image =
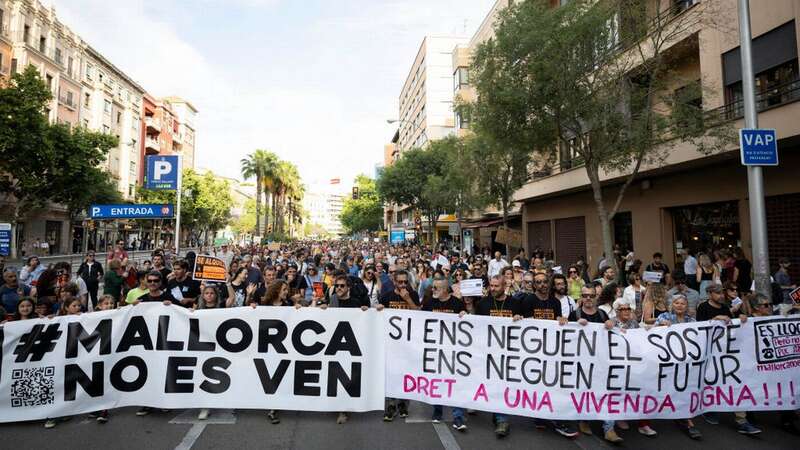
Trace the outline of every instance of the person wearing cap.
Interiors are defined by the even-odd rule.
[[[729,323],[734,316],[726,299],[722,286],[716,284],[707,286],[707,292],[710,294],[708,300],[697,306],[696,321],[702,321],[717,320]],[[749,422],[746,417],[746,412],[734,412],[737,431],[741,434],[750,435],[760,434],[762,430],[756,427]],[[718,413],[704,413],[703,416],[707,423],[714,425],[719,424]],[[747,316],[739,313],[738,317],[743,325],[747,320]]]

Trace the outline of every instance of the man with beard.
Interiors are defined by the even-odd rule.
[[[489,295],[483,297],[477,304],[475,308],[475,314],[487,316],[512,318],[521,314],[521,306],[524,300],[520,297],[511,297],[506,295],[505,279],[500,275],[494,275],[489,281]],[[495,435],[499,438],[503,438],[508,435],[510,429],[507,416],[503,414],[493,414],[493,421],[495,425]]]
[[[552,290],[554,298],[561,304],[561,313],[563,317],[569,317],[570,313],[575,310],[577,301],[567,294],[568,286],[567,280],[565,276],[561,274],[554,274],[552,277]]]

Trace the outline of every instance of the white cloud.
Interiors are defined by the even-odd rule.
[[[298,165],[306,183],[340,176],[345,183],[361,172],[372,174],[374,165],[382,160],[384,144],[394,131],[384,120],[397,116],[397,97],[416,50],[425,34],[463,32],[463,17],[470,17],[468,34],[472,32],[493,1],[485,0],[468,8],[457,0],[423,0],[389,1],[354,0],[338,2],[336,13],[321,14],[310,6],[292,35],[268,35],[272,41],[239,44],[229,55],[219,55],[189,40],[189,32],[205,32],[202,28],[184,29],[193,21],[206,20],[196,26],[205,28],[210,20],[202,16],[203,5],[220,6],[217,0],[158,1],[55,0],[58,16],[100,52],[155,96],[180,95],[198,107],[197,165],[228,176],[239,176],[239,160],[257,148],[267,148]],[[283,17],[270,15],[286,5],[297,6],[278,0],[225,0],[225,7],[233,4],[250,13],[263,15],[264,28],[281,28]],[[211,22],[226,33],[237,33],[237,24],[220,17]],[[176,26],[176,12],[182,13],[182,28]],[[229,57],[240,63],[223,64]],[[194,11],[185,9],[198,3]]]

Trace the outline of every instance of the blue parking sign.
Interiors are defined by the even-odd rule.
[[[153,190],[177,190],[178,182],[178,178],[180,175],[180,169],[179,156],[175,155],[164,156],[158,155],[149,155],[147,158],[147,171],[145,188]]]
[[[768,166],[778,166],[778,153],[776,133],[775,129],[740,129],[740,143],[741,161],[743,165]]]

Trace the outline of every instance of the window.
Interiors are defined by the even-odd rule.
[[[30,26],[26,24],[25,26],[24,24],[23,40],[26,44],[29,43],[30,33]]]
[[[675,90],[673,102],[673,113],[676,117],[677,126],[681,129],[694,130],[701,130],[703,126],[703,118],[702,95],[700,80],[694,82]]]
[[[462,111],[457,110],[455,113],[456,128],[461,129],[468,129],[470,123],[468,114]]]
[[[53,90],[53,76],[49,74],[46,74],[46,83],[48,87],[52,92]]]
[[[86,79],[88,80],[92,80],[93,78],[94,69],[93,65],[87,63],[86,70]]]
[[[136,163],[133,161],[131,161],[130,164],[130,170],[129,170],[131,175],[135,175],[136,173]]]
[[[44,54],[46,53],[46,37],[44,36],[40,36],[39,43],[39,51]]]
[[[119,124],[121,123],[122,113],[118,111],[116,115],[116,123]]]
[[[89,123],[88,119],[83,119],[83,124],[84,128],[88,128],[89,127]]]
[[[109,114],[111,113],[112,105],[111,101],[107,99],[104,99],[104,112]]]
[[[467,67],[458,67],[454,74],[454,90],[457,90],[468,85],[469,83],[469,71]]]
[[[67,105],[72,106],[73,106],[73,92],[71,91],[67,91],[66,98]]]
[[[17,73],[18,60],[16,58],[12,58],[11,63],[11,74],[13,74]]]
[[[67,72],[70,77],[73,77],[73,65],[74,61],[73,57],[69,56],[67,62]]]
[[[62,50],[60,48],[56,47],[55,50],[55,60],[58,64],[62,64],[63,60]]]
[[[104,73],[102,72],[98,72],[98,78],[100,82],[103,82],[104,80]]]
[[[761,111],[766,108],[786,103],[800,99],[800,71],[798,71],[798,60],[794,59],[759,73],[755,77],[755,83],[757,110]],[[743,104],[742,83],[740,81],[729,86],[726,91],[729,104],[733,104],[737,117],[743,113]]]
[[[84,98],[84,107],[89,108],[90,106],[91,101],[91,97],[90,93],[85,93]]]
[[[134,184],[130,184],[129,187],[128,195],[132,197],[134,194],[135,185]]]

